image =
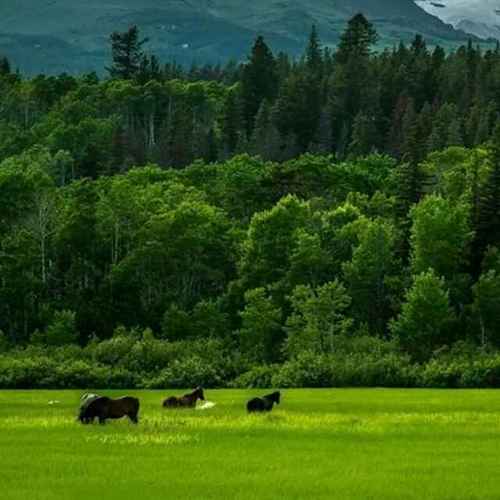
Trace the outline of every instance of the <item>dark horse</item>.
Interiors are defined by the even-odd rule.
[[[100,424],[104,424],[107,419],[118,419],[126,416],[134,423],[138,423],[138,415],[140,404],[138,399],[133,397],[124,397],[116,399],[112,399],[108,397],[98,397],[94,398],[89,398],[81,405],[78,419],[85,424],[92,423],[96,417]]]
[[[274,403],[280,404],[280,392],[278,391],[271,394],[265,396],[261,398],[254,398],[248,401],[247,406],[247,410],[249,413],[260,412],[269,412],[272,410]]]
[[[205,399],[203,390],[200,386],[191,393],[184,395],[180,397],[173,396],[166,398],[163,402],[163,408],[191,408],[195,407],[198,399],[204,401]]]
[[[100,395],[90,393],[86,393],[81,396],[80,401],[79,416],[78,418],[81,422],[86,424],[91,423],[91,418],[86,416],[86,409],[90,404],[93,401],[101,397]]]

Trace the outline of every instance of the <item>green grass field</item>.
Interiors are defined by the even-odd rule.
[[[158,499],[162,498],[217,499],[337,498],[342,499],[500,499],[500,392],[488,391],[368,390],[292,390],[284,391],[282,405],[269,415],[247,416],[244,410],[245,401],[258,392],[244,391],[206,391],[206,398],[218,404],[210,410],[164,411],[161,407],[162,397],[170,392],[130,392],[141,399],[141,421],[137,427],[124,420],[103,425],[83,426],[74,421],[80,391],[0,391],[0,496],[3,500],[38,499]],[[61,404],[49,405],[49,400],[59,400]]]

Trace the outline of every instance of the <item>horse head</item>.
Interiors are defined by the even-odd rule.
[[[270,398],[274,403],[279,404],[280,404],[280,398],[281,396],[280,391],[276,391],[270,395]]]
[[[195,393],[196,397],[203,401],[205,401],[204,393],[203,388],[199,386],[195,391]]]

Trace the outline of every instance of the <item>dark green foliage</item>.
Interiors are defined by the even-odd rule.
[[[0,75],[8,75],[11,73],[11,69],[10,62],[6,57],[0,57]]]
[[[147,39],[141,39],[138,27],[133,25],[130,29],[123,33],[115,32],[110,37],[112,48],[112,66],[107,70],[112,78],[128,80],[134,78],[140,74],[141,77],[148,76],[152,76],[158,72],[158,65],[156,60],[148,60],[142,51],[142,47],[147,41]]]
[[[143,55],[138,31],[115,36],[128,59],[117,58],[114,78],[100,82],[95,75],[25,78],[6,72],[0,75],[0,328],[0,387],[86,386],[123,385],[146,387],[202,385],[215,386],[439,385],[478,386],[496,383],[500,274],[498,217],[500,193],[498,131],[491,135],[500,100],[495,84],[500,61],[493,51],[483,54],[469,46],[451,54],[429,50],[422,38],[383,53],[370,52],[376,34],[367,20],[357,15],[350,24],[336,53],[321,49],[318,32],[313,28],[304,59],[295,62],[282,53],[275,58],[263,39],[259,37],[247,64],[222,68],[193,66],[188,74],[173,64],[163,68],[155,57]],[[443,353],[455,342],[471,341],[471,362],[454,353],[449,376]]]
[[[421,361],[430,357],[433,351],[449,341],[452,322],[454,318],[450,305],[449,294],[445,288],[444,280],[440,279],[431,270],[417,276],[411,289],[407,292],[406,301],[398,318],[391,322],[391,334],[398,339],[401,345],[406,351],[410,352],[415,359]]]
[[[78,339],[78,333],[76,327],[76,316],[74,312],[70,311],[57,311],[54,315],[54,317],[48,326],[44,336],[45,338],[45,342],[49,345],[55,346],[75,343]]]
[[[500,126],[498,126],[492,139],[491,150],[491,156],[492,164],[490,172],[479,194],[477,225],[476,240],[476,244],[480,253],[486,249],[488,245],[496,245],[500,239]]]
[[[369,56],[371,47],[376,43],[378,36],[376,30],[363,14],[356,14],[348,23],[346,31],[342,34],[336,55],[336,61],[341,64],[345,64],[352,60],[359,60]]]
[[[319,78],[322,74],[323,68],[323,57],[319,35],[317,29],[313,24],[309,39],[309,43],[306,49],[306,60],[307,66],[310,72],[315,76]]]
[[[248,134],[250,134],[253,128],[253,123],[262,101],[267,100],[272,101],[276,96],[278,92],[278,83],[276,63],[274,56],[262,37],[258,37],[255,43],[249,60],[243,68],[242,73],[241,87],[244,117]]]

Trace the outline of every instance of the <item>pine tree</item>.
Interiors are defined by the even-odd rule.
[[[7,57],[4,57],[0,58],[0,76],[5,75],[7,75],[11,73],[11,68],[9,60],[8,61]]]
[[[409,101],[406,95],[400,95],[396,103],[396,105],[392,113],[392,121],[387,140],[387,145],[386,149],[395,157],[399,159],[403,154],[403,145],[404,139],[403,122]]]
[[[494,110],[495,104],[491,102],[491,104],[480,112],[480,116],[475,133],[473,145],[481,145],[486,143],[490,137],[491,131],[491,126],[492,118],[491,118],[494,114]]]
[[[221,129],[222,154],[224,158],[228,157],[236,150],[243,127],[243,114],[241,101],[239,93],[235,90],[231,89],[226,98],[224,105],[222,118]]]
[[[141,39],[138,27],[133,25],[128,31],[122,33],[118,32],[114,32],[110,37],[112,48],[112,66],[107,69],[112,78],[121,79],[133,79],[139,72],[144,59],[144,54],[142,50],[143,45],[149,40]]]
[[[377,42],[378,38],[377,32],[371,23],[366,18],[363,14],[357,14],[349,21],[346,31],[342,34],[336,55],[336,62],[342,64],[346,64],[351,58],[367,58],[370,54],[371,47]]]
[[[336,65],[330,84],[330,100],[332,107],[332,114],[335,118],[333,129],[334,144],[339,156],[343,157],[351,141],[352,127],[356,116],[361,110],[365,113],[371,112],[378,107],[378,88],[372,84],[371,80],[374,66],[370,64],[370,57],[371,46],[377,41],[377,33],[373,27],[362,14],[358,14],[349,21],[347,28],[341,38],[335,57]]]
[[[318,33],[315,25],[313,24],[309,39],[309,43],[306,52],[306,62],[308,69],[311,74],[320,78],[322,76],[323,62],[323,56],[320,42]]]
[[[353,124],[352,139],[349,148],[349,154],[358,157],[367,155],[376,150],[378,142],[378,133],[374,118],[361,112],[356,117]]]
[[[252,154],[259,155],[264,157],[263,153],[266,148],[266,143],[268,139],[268,134],[270,126],[271,106],[268,100],[264,100],[262,103],[256,116],[253,131],[250,142],[250,150]]]
[[[329,154],[333,152],[332,130],[331,117],[329,112],[326,108],[321,111],[317,130],[313,140],[308,149],[309,152],[317,154]]]
[[[418,164],[421,154],[418,133],[418,116],[415,110],[413,99],[410,99],[407,104],[405,112],[402,121],[402,133],[401,154],[403,161],[415,164]]]
[[[273,101],[277,95],[279,84],[277,74],[276,61],[270,49],[265,42],[262,36],[259,36],[254,44],[251,55],[248,62],[244,67],[241,82],[241,89],[243,108],[243,113],[247,129],[247,134],[250,135],[252,131],[255,117],[263,100]]]
[[[447,146],[463,146],[464,144],[463,131],[461,118],[457,117],[450,124],[448,128]]]
[[[217,161],[218,157],[218,151],[217,138],[213,127],[211,127],[208,132],[206,136],[206,145],[204,153],[204,161],[208,163],[212,163]]]

